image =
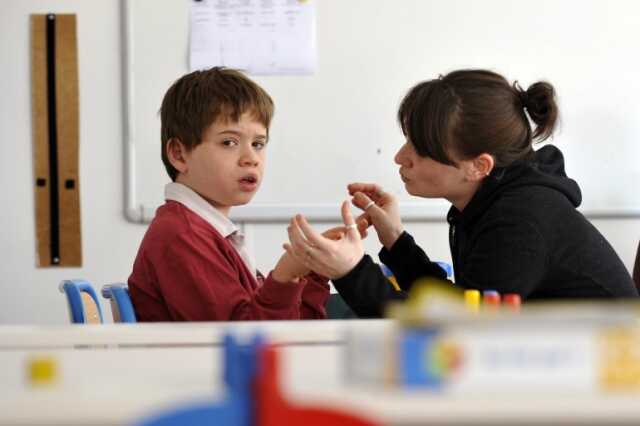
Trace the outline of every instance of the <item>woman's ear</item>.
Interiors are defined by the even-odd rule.
[[[179,139],[175,138],[171,138],[168,142],[166,146],[166,153],[169,160],[173,167],[180,173],[184,173],[187,171],[188,167],[186,160],[187,151],[185,146]]]
[[[494,159],[489,153],[484,153],[479,155],[471,160],[467,169],[466,178],[470,181],[479,181],[489,175],[493,169],[495,165]]]

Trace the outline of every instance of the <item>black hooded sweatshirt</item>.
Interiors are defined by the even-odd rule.
[[[638,293],[627,270],[611,246],[594,226],[576,208],[581,204],[581,192],[576,182],[565,175],[563,154],[555,146],[547,145],[534,153],[527,159],[505,168],[497,168],[485,180],[462,212],[452,206],[447,216],[450,227],[449,238],[456,286],[467,289],[496,290],[502,294],[517,293],[524,299],[595,298],[637,297]],[[367,255],[345,276],[334,281],[335,288],[359,317],[381,317],[387,300],[405,298],[413,282],[419,278],[430,277],[446,280],[445,272],[433,262],[405,231],[389,250],[383,248],[378,256],[393,272],[402,291],[394,291],[376,263]]]

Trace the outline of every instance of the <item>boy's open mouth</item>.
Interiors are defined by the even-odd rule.
[[[248,175],[243,177],[239,180],[243,183],[255,184],[258,180],[256,176],[252,175]]]
[[[259,181],[258,174],[250,173],[241,177],[239,181],[240,189],[246,192],[253,192],[257,190]]]

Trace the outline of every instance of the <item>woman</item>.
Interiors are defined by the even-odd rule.
[[[562,153],[550,144],[534,152],[532,145],[551,137],[558,118],[554,89],[548,82],[538,82],[523,91],[516,81],[512,86],[500,75],[486,70],[459,70],[440,78],[418,84],[404,97],[398,112],[399,123],[407,140],[394,157],[406,189],[413,196],[447,199],[452,205],[447,217],[450,227],[450,244],[456,286],[481,290],[494,289],[502,293],[518,293],[524,299],[637,297],[637,293],[628,271],[607,241],[576,209],[581,201],[581,192],[576,182],[566,176]],[[422,277],[447,278],[439,266],[431,260],[403,228],[395,197],[373,184],[354,183],[347,186],[354,205],[364,211],[362,219],[373,225],[383,246],[379,257],[393,272],[403,292],[395,292],[372,259],[364,254],[359,233],[351,226],[343,239],[333,241],[320,237],[300,215],[293,219],[289,229],[290,244],[285,244],[286,249],[315,272],[330,277],[339,293],[360,317],[377,317],[382,315],[385,302],[392,298],[403,298],[415,280]],[[345,224],[353,223],[347,205],[342,205]]]

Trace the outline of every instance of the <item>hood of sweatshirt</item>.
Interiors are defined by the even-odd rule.
[[[529,186],[543,186],[562,193],[576,208],[580,205],[582,198],[581,192],[577,183],[566,175],[564,165],[564,159],[560,150],[552,145],[547,145],[534,152],[528,159],[517,162],[507,167],[494,169],[490,175],[484,179],[482,184],[462,212],[452,206],[447,217],[450,223],[472,223],[479,216],[503,193],[516,187]]]

